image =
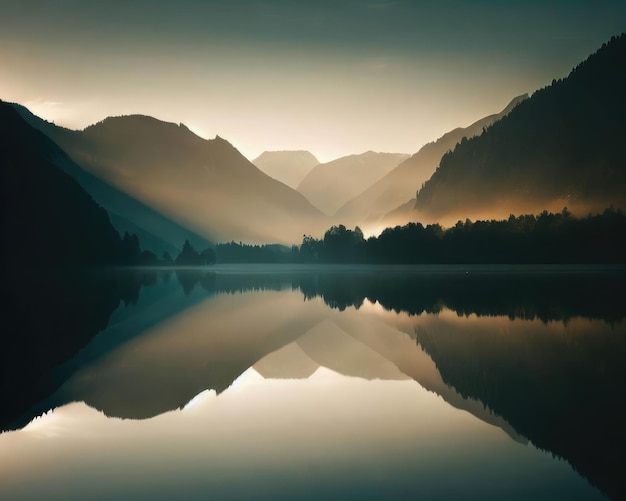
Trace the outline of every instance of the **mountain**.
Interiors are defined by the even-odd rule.
[[[267,175],[277,180],[282,182],[295,190],[299,184],[310,171],[314,167],[320,163],[317,159],[310,151],[298,150],[296,151],[266,151],[252,161],[254,165]]]
[[[461,142],[453,151],[442,158],[440,166],[416,197],[417,218],[454,221],[458,219],[473,218],[486,214],[492,217],[502,217],[514,212],[537,212],[543,210],[559,210],[566,206],[574,213],[582,214],[603,209],[612,204],[621,207],[626,207],[626,159],[623,146],[626,135],[626,100],[624,92],[626,84],[626,34],[613,38],[585,61],[572,70],[569,76],[538,91],[480,136]]]
[[[122,261],[122,240],[112,225],[107,214],[74,179],[64,172],[60,165],[68,165],[72,162],[57,145],[42,133],[29,126],[11,106],[0,101],[0,143],[1,229],[3,237],[3,265],[10,266],[17,264],[40,265],[56,265],[113,264]]]
[[[378,153],[369,151],[362,154],[345,156],[327,163],[320,164],[313,168],[298,186],[297,190],[322,211],[330,215],[334,214],[344,203],[357,195],[390,171],[409,156],[405,154],[389,153]]]
[[[445,134],[435,141],[425,145],[415,154],[401,163],[378,181],[357,196],[350,200],[337,211],[336,215],[340,217],[345,221],[355,224],[377,221],[386,214],[415,197],[415,190],[432,175],[444,154],[451,149],[465,137],[472,137],[482,133],[483,129],[489,126],[506,115],[516,106],[529,96],[523,95],[515,98],[499,113],[485,117],[464,128],[459,127]]]
[[[205,248],[211,245],[208,240],[174,222],[136,199],[119,190],[95,176],[71,160],[66,154],[56,156],[55,162],[58,167],[77,181],[81,186],[95,201],[109,212],[111,222],[121,236],[126,232],[136,234],[144,247],[160,255],[165,251],[173,255],[177,254],[180,250],[184,241],[189,240],[196,248]],[[57,126],[40,118],[33,114],[26,108],[18,104],[9,103],[28,124],[45,134],[58,144],[73,144],[81,141],[81,133]]]
[[[139,201],[182,226],[211,241],[244,240],[248,242],[272,242],[289,243],[300,242],[303,232],[318,232],[327,225],[326,218],[301,195],[283,184],[262,173],[229,143],[218,136],[213,140],[202,139],[182,124],[167,123],[148,116],[133,115],[108,118],[81,131],[61,131],[54,129],[51,135],[76,163],[93,175]]]

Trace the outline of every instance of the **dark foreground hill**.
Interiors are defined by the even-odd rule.
[[[159,212],[97,177],[72,160],[67,154],[55,158],[55,163],[59,168],[77,181],[97,203],[107,210],[113,225],[121,236],[126,232],[136,234],[144,245],[149,248],[160,256],[165,251],[173,255],[179,251],[183,242],[188,240],[201,249],[211,245],[209,241],[190,230],[176,223]],[[72,144],[81,140],[81,133],[57,126],[38,117],[21,105],[11,103],[26,122],[36,129],[42,132],[58,144]]]
[[[14,266],[19,264],[38,265],[61,265],[112,264],[125,262],[124,243],[112,225],[107,214],[76,181],[58,167],[58,162],[71,162],[59,147],[47,137],[27,124],[12,107],[0,102],[0,159],[1,219],[3,266]]]
[[[438,169],[418,194],[415,205],[417,219],[443,221],[479,217],[488,213],[492,217],[501,217],[513,213],[560,209],[565,206],[577,214],[601,210],[612,204],[623,208],[626,203],[626,155],[624,151],[624,139],[626,135],[626,34],[613,38],[585,61],[572,70],[568,77],[538,91],[479,136],[462,141],[453,152],[444,155]]]

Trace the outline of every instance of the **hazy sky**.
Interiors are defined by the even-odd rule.
[[[428,1],[334,0],[330,1],[244,0],[0,0],[0,99],[22,103],[42,117],[72,128],[82,128],[109,115],[140,113],[185,124],[204,137],[223,136],[251,159],[266,149],[309,149],[322,161],[368,150],[412,153],[446,131],[502,109],[512,97],[548,84],[553,78],[560,78],[612,36],[626,30],[626,1]]]

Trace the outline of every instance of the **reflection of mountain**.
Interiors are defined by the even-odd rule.
[[[86,366],[92,366],[130,343],[146,330],[155,329],[170,317],[175,317],[210,296],[250,291],[288,291],[300,289],[306,298],[322,297],[327,306],[343,311],[352,306],[367,308],[366,297],[380,308],[416,315],[426,312],[439,312],[446,306],[460,315],[477,314],[481,316],[503,315],[513,318],[569,321],[578,316],[615,323],[626,315],[620,293],[626,280],[623,272],[599,273],[477,273],[453,272],[447,267],[448,272],[430,273],[380,271],[375,273],[339,273],[335,270],[289,273],[240,273],[183,271],[163,272],[158,282],[156,274],[139,275],[131,273],[103,274],[100,280],[84,275],[79,287],[62,274],[53,280],[44,276],[40,280],[20,278],[19,274],[5,281],[5,290],[8,325],[20,326],[22,334],[9,339],[16,353],[5,365],[18,364],[22,375],[12,379],[13,393],[3,390],[5,416],[16,416],[34,396],[27,380],[49,389],[35,394],[41,396]],[[222,391],[243,371],[270,353],[296,340],[328,315],[319,315],[325,309],[302,309],[301,299],[293,304],[293,312],[279,310],[280,320],[273,319],[265,325],[248,325],[252,339],[247,353],[236,360],[213,345],[210,350],[212,356],[181,367],[181,374],[196,372],[198,380],[180,394],[173,383],[180,374],[167,376],[160,389],[172,388],[171,399],[167,391],[154,393],[154,397],[165,401],[140,410],[145,403],[134,394],[127,398],[138,406],[137,416],[145,416],[179,406],[199,391],[209,386]],[[362,336],[372,328],[366,323],[357,324],[355,315],[347,326],[337,317],[332,320],[341,330],[364,343],[425,387],[442,395],[452,404],[463,408],[454,394],[446,394],[445,384],[416,370],[425,367],[424,356],[406,360],[401,357],[402,350],[389,351],[381,345],[368,341]],[[117,311],[115,324],[91,341],[79,356],[69,360],[51,376],[49,370],[73,354],[76,348],[64,349],[64,345],[77,346],[85,343],[107,323],[99,322],[96,330],[89,326],[100,306],[110,314],[119,302],[119,296],[130,302],[140,301],[121,318]],[[217,306],[203,314],[198,310],[198,324],[213,332],[214,316],[222,318],[219,337],[236,345],[242,337],[237,310],[221,311]],[[414,323],[394,323],[395,314],[390,311],[385,320],[393,329],[378,328],[382,332],[402,330],[412,336]],[[80,301],[93,301],[81,292],[93,290],[101,294],[103,303],[84,307]],[[51,349],[37,350],[38,357],[29,356],[35,346],[48,346],[52,339],[58,340]],[[256,331],[267,337],[269,345],[256,346]],[[329,361],[316,358],[311,350],[305,355],[319,365]],[[39,290],[42,303],[34,303],[31,294]],[[70,329],[59,319],[74,318]],[[138,296],[139,285],[149,283],[155,286],[145,288]],[[284,338],[276,333],[284,329],[291,329]],[[118,412],[111,408],[108,412],[125,414],[121,403]],[[346,369],[345,374],[367,376]],[[75,310],[86,314],[84,322]],[[51,406],[63,403],[63,399],[52,402]],[[276,309],[268,301],[268,312]],[[316,301],[306,301],[303,305],[314,305]],[[208,350],[198,347],[197,355]],[[29,412],[41,412],[41,406]],[[23,415],[27,421],[33,415]]]
[[[312,368],[323,366],[341,374],[368,379],[385,379],[400,380],[407,379],[394,364],[340,328],[332,320],[322,320],[321,322],[298,338],[296,341],[265,357],[254,365],[255,370],[266,377],[283,378],[299,377],[294,375],[302,372],[307,377],[313,373]]]
[[[254,369],[262,376],[267,379],[305,379],[312,375],[320,366],[319,364],[309,357],[307,353],[294,341],[267,355],[254,364]]]
[[[388,310],[416,315],[423,313],[437,313],[445,307],[460,315],[505,316],[514,319],[539,319],[543,321],[560,320],[565,322],[574,317],[603,320],[609,323],[619,322],[626,317],[626,305],[621,299],[621,292],[626,282],[626,271],[623,267],[561,266],[449,266],[365,267],[352,269],[333,266],[320,266],[307,271],[294,270],[277,273],[259,268],[255,273],[203,272],[192,270],[177,270],[176,275],[187,292],[200,285],[211,292],[244,292],[254,290],[272,290],[299,289],[307,299],[321,297],[328,306],[342,311],[351,306],[359,308],[366,298]]]
[[[308,151],[265,151],[258,157],[252,161],[254,165],[270,177],[282,182],[291,188],[296,189],[298,185],[314,166],[315,167],[319,162],[316,157]]]
[[[498,429],[453,408],[412,381],[368,380],[343,376],[322,367],[310,378],[295,380],[264,379],[250,368],[219,396],[213,391],[203,391],[179,411],[168,412],[145,421],[111,419],[82,403],[75,402],[54,410],[18,432],[0,435],[1,465],[0,495],[5,499],[112,499],[226,499],[231,500],[270,499],[274,501],[330,499],[388,500],[392,499],[483,500],[600,499],[600,494],[563,462],[535,449],[512,442]]]
[[[134,233],[139,237],[142,247],[151,250],[159,255],[166,250],[173,255],[177,253],[185,240],[189,240],[197,248],[206,248],[208,244],[207,240],[168,219],[158,212],[105,182],[75,163],[64,153],[59,149],[54,155],[49,157],[57,167],[77,181],[82,187],[95,201],[109,212],[112,224],[122,236],[125,232]],[[37,117],[24,107],[15,104],[11,104],[18,112],[22,118],[34,128],[42,132],[59,144],[72,144],[80,140],[80,133],[56,126]]]
[[[278,290],[240,295],[219,295],[202,302],[197,294],[187,308],[174,310],[172,316],[155,324],[138,321],[147,329],[138,336],[124,336],[118,319],[117,327],[95,339],[76,360],[67,363],[61,372],[70,376],[53,398],[39,406],[45,409],[76,400],[82,400],[112,416],[145,418],[182,406],[195,395],[207,388],[222,392],[251,366],[267,378],[308,378],[322,366],[344,375],[372,380],[402,380],[413,378],[428,390],[436,392],[455,407],[467,410],[481,419],[500,427],[517,439],[516,433],[505,421],[490,414],[479,402],[462,398],[456,391],[445,385],[432,362],[408,335],[386,324],[383,320],[351,310],[341,313],[330,310],[319,301],[302,302],[299,294]],[[214,292],[234,290],[229,277],[217,274],[214,281],[201,280],[203,286],[210,286]],[[142,306],[150,318],[156,314]],[[162,312],[163,306],[157,303],[155,308]],[[277,283],[270,281],[268,285],[274,289]],[[252,282],[259,284],[257,275]]]
[[[408,331],[409,335],[403,331],[398,323],[398,317],[383,317],[379,313],[369,314],[358,314],[352,313],[348,315],[340,315],[335,318],[335,322],[355,339],[377,353],[401,372],[403,378],[411,378],[420,384],[423,388],[440,396],[449,404],[456,408],[465,410],[485,422],[500,428],[515,440],[521,442],[526,441],[502,418],[495,415],[479,400],[463,396],[455,389],[444,382],[438,370],[430,357],[420,347],[416,347],[413,337],[414,324],[421,325],[428,322],[438,322],[437,317],[419,318],[408,318],[412,329]]]
[[[301,182],[297,188],[310,202],[327,214],[332,215],[346,202],[360,193],[393,169],[401,162],[406,159],[409,155],[392,153],[380,153],[369,151],[362,154],[345,156],[327,163],[320,164],[314,167]]]
[[[524,441],[505,420],[491,413],[480,401],[463,396],[445,383],[431,359],[424,351],[418,348],[410,337],[378,318],[350,312],[323,321],[295,341],[275,352],[271,353],[255,364],[254,368],[264,377],[289,379],[310,377],[321,365],[344,375],[368,379],[415,380],[424,388],[441,396],[444,400],[456,408],[466,410],[483,421],[499,427],[517,441]]]
[[[355,193],[354,198],[348,201],[335,214],[342,219],[357,224],[368,221],[374,221],[378,220],[391,211],[415,197],[416,190],[433,174],[443,155],[465,137],[472,137],[482,133],[483,129],[506,115],[520,102],[528,96],[524,95],[514,98],[502,112],[488,116],[476,122],[465,128],[457,128],[445,134],[434,142],[426,144],[415,154],[401,163],[378,181],[368,187],[364,187],[362,193]]]
[[[273,273],[184,272],[146,275],[103,275],[109,282],[53,282],[42,276],[42,283],[26,280],[13,295],[9,308],[23,323],[23,333],[11,340],[3,365],[3,424],[12,419],[19,425],[33,418],[33,410],[40,412],[79,399],[113,416],[145,418],[181,407],[208,387],[221,393],[251,367],[268,379],[322,377],[326,367],[340,374],[372,380],[412,378],[427,390],[437,393],[448,403],[502,429],[517,441],[529,440],[565,459],[612,496],[623,493],[617,457],[624,447],[622,389],[626,383],[622,362],[626,354],[624,311],[619,294],[625,282],[623,272],[536,273],[456,272],[447,267],[436,273],[386,269],[375,273],[338,273],[336,269],[315,272]],[[104,326],[121,297],[137,306],[114,312],[110,326],[94,337]],[[53,395],[25,413],[23,409],[57,388]],[[438,315],[417,315],[426,309]],[[137,293],[142,282],[152,284]],[[51,372],[53,366],[71,358]],[[565,322],[548,322],[557,317]]]
[[[137,301],[139,289],[157,278],[155,274],[125,274],[122,279],[114,274],[87,273],[83,270],[72,273],[66,272],[22,269],[18,270],[4,270],[2,289],[2,311],[3,327],[0,358],[0,429],[22,425],[32,418],[32,411],[24,415],[27,409],[53,391],[61,382],[50,377],[50,371],[57,365],[73,356],[99,332],[105,329],[111,315],[123,299],[127,304]]]
[[[160,121],[151,117],[135,115],[106,119],[81,131],[69,131],[51,126],[45,127],[45,131],[85,170],[178,223],[211,240],[245,240],[249,242],[298,242],[304,230],[314,232],[327,226],[326,218],[296,191],[262,173],[224,139],[204,140],[184,126]]]
[[[625,207],[626,173],[623,150],[623,139],[626,135],[626,101],[623,94],[626,83],[626,33],[614,38],[573,70],[568,77],[538,91],[480,136],[463,142],[441,160],[440,166],[417,196],[415,217],[444,218],[450,221],[487,214],[491,217],[506,217],[511,213],[537,213],[544,209],[559,210],[565,205],[578,214],[601,210],[612,204]]]
[[[222,392],[244,371],[266,355],[290,343],[317,322],[317,312],[300,308],[302,298],[289,292],[263,292],[258,294],[219,295],[195,304],[146,330],[136,337],[96,358],[86,366],[80,367],[56,394],[49,407],[54,407],[67,401],[82,400],[112,416],[146,418],[182,406],[207,387]]]
[[[626,407],[623,396],[626,379],[624,364],[626,357],[626,331],[623,323],[614,329],[597,322],[578,320],[559,330],[532,322],[511,322],[501,319],[479,319],[472,322],[442,322],[416,328],[417,341],[433,359],[446,382],[466,397],[477,399],[506,420],[521,434],[527,437],[536,445],[568,460],[577,470],[614,499],[623,499],[626,495],[626,482],[623,475],[623,456],[626,445],[624,426],[626,419]]]

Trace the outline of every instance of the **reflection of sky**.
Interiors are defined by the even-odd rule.
[[[626,6],[618,1],[497,2],[490,0],[472,2],[348,0],[344,1],[156,0],[91,2],[80,0],[0,0],[0,65],[3,69],[0,90],[1,99],[21,102],[43,117],[69,127],[83,127],[110,115],[144,113],[175,122],[183,122],[202,135],[226,137],[251,158],[266,149],[309,149],[321,160],[371,150],[412,153],[445,132],[501,110],[514,96],[532,91],[564,75],[610,37],[622,31]]]
[[[526,499],[530,497],[575,499],[593,497],[596,493],[563,462],[554,460],[550,455],[512,441],[504,432],[446,404],[441,398],[412,381],[367,380],[343,376],[322,367],[307,379],[288,380],[264,379],[251,367],[225,393],[203,392],[181,411],[172,411],[144,421],[110,419],[80,403],[69,404],[33,422],[22,431],[1,435],[2,467],[0,471],[0,493],[5,499],[130,497],[137,494],[147,499],[180,497],[217,498],[306,498],[349,495],[356,499],[430,498],[495,498]]]

